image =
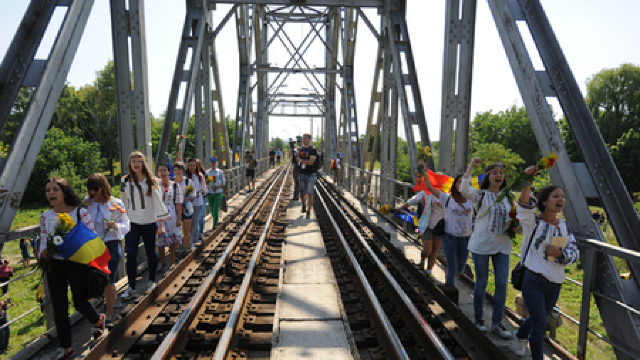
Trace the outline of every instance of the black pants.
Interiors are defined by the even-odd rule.
[[[143,240],[148,264],[148,273],[150,281],[155,281],[156,276],[157,264],[156,242],[155,241],[158,226],[156,223],[144,224],[138,224],[132,222],[130,230],[125,236],[125,248],[127,257],[126,262],[126,267],[128,279],[128,285],[134,289],[136,288],[137,266],[138,248],[140,236]],[[199,219],[193,219],[194,223]]]
[[[54,319],[60,341],[60,346],[64,348],[72,347],[72,334],[70,320],[68,314],[69,305],[68,302],[67,289],[70,287],[75,308],[92,324],[97,323],[100,319],[98,312],[88,300],[87,286],[88,282],[88,273],[86,265],[80,264],[67,260],[58,260],[52,259],[51,269],[47,273],[47,278],[54,314]]]
[[[299,178],[299,168],[296,166],[294,166],[293,174],[294,180],[294,189],[293,200],[298,200],[299,198],[300,189]]]
[[[3,283],[10,280],[10,277],[0,277],[0,283]],[[8,290],[8,285],[6,285],[2,287],[2,291],[3,295],[7,294]]]

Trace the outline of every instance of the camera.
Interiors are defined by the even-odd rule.
[[[289,145],[292,150],[295,147],[296,143],[296,141],[291,138],[289,140]]]

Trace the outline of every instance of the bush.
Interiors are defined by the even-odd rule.
[[[87,142],[77,136],[68,136],[60,129],[53,127],[48,130],[25,191],[23,202],[44,202],[43,180],[51,174],[65,178],[81,195],[84,191],[84,180],[94,173],[102,170],[107,163],[101,156],[98,142]]]

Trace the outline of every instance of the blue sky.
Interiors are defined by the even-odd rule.
[[[541,0],[583,94],[587,78],[602,69],[616,67],[625,62],[640,64],[640,47],[636,44],[640,32],[640,0]],[[442,59],[444,32],[444,0],[408,0],[408,24],[429,131],[432,140],[437,140],[439,135]],[[471,114],[491,110],[497,112],[522,102],[486,1],[478,0]],[[165,111],[184,18],[184,2],[172,0],[145,1],[149,69],[150,110],[156,116]],[[95,78],[96,71],[100,70],[112,56],[112,50],[108,0],[96,0],[94,7],[68,78],[69,82],[76,87],[91,83]],[[365,131],[377,44],[366,26],[361,21],[358,31],[355,65],[355,79],[359,132]],[[225,112],[235,119],[238,76],[238,62],[235,29],[232,19],[216,39],[221,76]],[[26,0],[3,0],[0,4],[0,52],[4,54],[28,4]],[[270,136],[288,137],[295,133],[308,131],[310,126],[308,118],[295,120],[271,117]],[[312,46],[305,59],[322,67],[323,55],[321,46]],[[285,92],[292,92],[309,86],[304,78],[293,78]],[[281,56],[285,49],[275,47],[269,61],[282,65],[289,59]],[[307,31],[301,27],[290,27],[287,32],[296,43]],[[38,54],[40,58],[47,52],[56,33],[49,32]],[[228,6],[219,5],[213,16],[216,23],[227,13]],[[380,24],[375,10],[368,10],[367,14],[374,25]],[[58,10],[50,27],[55,27],[60,23],[63,12]],[[543,67],[536,54],[534,64],[538,69]],[[319,124],[316,120],[314,132],[318,131]],[[554,104],[555,111],[560,111],[559,106]]]

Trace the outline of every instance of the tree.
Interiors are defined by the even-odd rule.
[[[623,64],[618,68],[602,70],[587,80],[587,92],[586,101],[599,128],[605,142],[609,146],[615,145],[620,137],[631,129],[640,130],[640,67],[630,64]]]
[[[513,106],[504,111],[501,111],[495,114],[491,111],[477,113],[474,120],[471,125],[470,131],[475,147],[474,149],[470,148],[470,153],[476,152],[479,148],[479,144],[497,143],[519,155],[523,160],[524,164],[534,164],[540,159],[541,155],[532,127],[525,108]]]
[[[630,129],[618,139],[616,144],[610,147],[611,155],[621,176],[626,186],[628,191],[632,193],[640,191],[640,179],[637,174],[637,169],[640,156],[640,132],[633,129]]]
[[[24,201],[29,202],[40,202],[44,200],[44,193],[42,184],[43,180],[53,172],[58,172],[59,175],[71,176],[75,186],[80,186],[77,190],[82,194],[85,190],[85,184],[81,182],[92,174],[101,171],[105,165],[105,161],[102,157],[99,148],[99,144],[95,142],[86,142],[81,138],[74,136],[68,136],[60,129],[53,127],[47,131],[47,135],[44,140],[25,191],[24,197]],[[78,178],[83,179],[78,182]]]
[[[487,166],[493,163],[502,162],[505,166],[505,172],[507,180],[514,178],[518,170],[516,167],[525,161],[517,154],[501,144],[495,143],[490,143],[488,144],[480,144],[473,156],[481,159],[482,160],[481,164],[474,169],[472,175],[476,176],[481,174]]]
[[[277,137],[273,139],[272,139],[269,146],[274,149],[274,151],[278,149],[284,149],[286,148],[284,147],[289,145],[285,144],[284,140],[278,137]]]

